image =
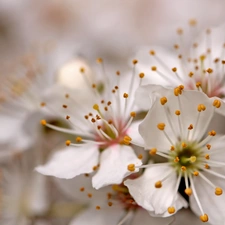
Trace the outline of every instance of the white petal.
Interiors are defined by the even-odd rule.
[[[203,225],[202,221],[199,218],[199,216],[197,216],[189,209],[180,209],[182,210],[178,210],[180,211],[174,215],[174,219],[173,223],[170,224],[173,225],[191,225],[189,224],[198,225]],[[204,225],[206,224],[206,225],[209,223],[204,223]]]
[[[164,48],[157,46],[149,46],[147,47],[142,47],[137,53],[136,59],[137,58],[139,59],[139,63],[137,65],[137,70],[140,72],[144,72],[146,75],[144,80],[148,80],[148,83],[155,84],[159,84],[165,86],[175,86],[180,84],[181,82],[177,79],[175,75],[172,71],[171,68],[176,67],[179,74],[182,78],[184,78],[184,74],[182,72],[182,68],[180,65],[180,63],[176,53]],[[154,66],[156,66],[158,71],[160,72],[166,76],[171,79],[166,79],[155,71],[150,70]],[[154,50],[157,56],[153,56],[149,54],[149,50]],[[156,57],[160,59],[163,63],[163,64],[159,62],[156,58]]]
[[[170,221],[172,221],[172,219],[155,217],[150,216],[148,212],[145,210],[141,208],[139,208],[139,209],[135,211],[134,216],[132,220],[131,225],[135,225],[139,224],[144,225],[151,225],[149,224],[158,225],[164,225],[169,224]]]
[[[177,179],[176,174],[173,168],[169,166],[153,166],[145,170],[144,174],[140,177],[136,179],[132,180],[126,180],[124,183],[128,188],[131,194],[134,198],[137,203],[144,208],[152,213],[152,215],[159,215],[164,217],[169,215],[167,211],[168,207],[174,206],[177,211],[183,207],[187,207],[186,201],[174,190],[176,185]],[[163,182],[163,186],[160,188],[155,188],[155,182],[159,181],[165,177],[170,172],[170,176]]]
[[[132,123],[128,129],[127,132],[128,136],[129,136],[133,139],[131,140],[135,142],[133,143],[137,143],[141,146],[144,146],[144,141],[139,132],[138,133],[138,128],[140,124],[141,120],[137,120],[139,121],[132,122]]]
[[[90,208],[84,211],[79,215],[74,218],[69,224],[70,225],[107,225],[114,225],[118,224],[119,220],[122,218],[125,213],[126,212],[119,207],[117,208],[111,208],[111,207],[98,210],[95,209],[93,205],[93,208]]]
[[[46,164],[42,166],[37,166],[36,171],[45,175],[55,176],[56,177],[69,179],[81,174],[93,172],[93,166],[95,166],[98,164],[99,152],[97,146],[90,144],[84,144],[86,145],[81,145],[81,147],[74,147],[70,146],[61,151],[55,153],[52,157]]]
[[[223,224],[225,220],[224,210],[225,196],[223,192],[223,194],[219,196],[215,195],[215,191],[213,187],[206,183],[203,179],[199,177],[195,177],[194,182],[195,188],[200,202],[202,206],[204,212],[208,215],[210,224]],[[225,190],[225,183],[223,179],[219,178],[204,172],[203,174],[213,183],[218,187],[223,188],[221,189]],[[201,215],[201,213],[195,199],[193,195],[190,198],[190,204],[191,208],[197,216]],[[218,169],[219,173],[223,172],[222,174],[224,175],[224,171],[222,171]]]
[[[126,168],[130,164],[141,165],[142,163],[140,159],[138,159],[132,148],[130,146],[122,145],[114,145],[110,147],[106,149],[105,149],[101,155],[100,162],[100,167],[96,174],[93,178],[92,182],[94,188],[98,189],[104,186],[111,184],[119,184],[124,180],[122,179],[132,173]],[[136,173],[140,170],[136,169],[135,171]]]
[[[213,107],[211,101],[205,94],[198,91],[183,91],[182,95],[179,96],[181,104],[179,105],[178,97],[174,96],[173,90],[170,90],[170,94],[165,96],[167,98],[167,102],[164,106],[160,104],[160,99],[157,99],[145,118],[139,127],[140,133],[145,141],[147,149],[153,147],[164,149],[169,149],[172,144],[174,145],[180,138],[178,137],[182,136],[182,138],[186,139],[189,125],[193,123],[194,129],[190,132],[195,132],[190,135],[193,140],[198,140],[202,138],[202,136],[206,134],[206,130],[211,119],[213,115]],[[167,139],[163,131],[159,130],[156,126],[160,123],[166,123],[165,131],[171,139],[171,142]],[[197,124],[197,118],[199,113],[197,109],[199,104],[203,104],[206,106],[206,110],[201,113]],[[176,109],[181,111],[181,115],[178,117],[175,113]],[[181,122],[181,131],[179,124],[179,117]],[[173,128],[174,129],[169,125],[172,124]],[[165,97],[162,94],[161,97]]]
[[[169,89],[164,88],[163,86],[157,85],[144,85],[137,88],[135,95],[135,104],[139,106],[141,109],[146,111],[150,109],[155,101],[157,96],[166,95],[169,93]]]

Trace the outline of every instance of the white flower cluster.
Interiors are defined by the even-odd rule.
[[[5,225],[60,224],[59,218],[69,214],[70,218],[69,225],[113,225],[182,224],[185,217],[181,216],[181,222],[179,222],[180,209],[189,207],[200,219],[199,221],[214,225],[222,225],[224,221],[225,198],[223,192],[225,188],[225,134],[224,128],[225,105],[224,101],[225,91],[225,43],[224,26],[214,29],[209,29],[192,43],[190,49],[182,43],[185,35],[182,29],[178,29],[179,43],[174,44],[175,54],[159,47],[141,49],[132,63],[132,72],[124,73],[107,71],[102,57],[96,60],[101,72],[96,73],[83,61],[78,59],[65,63],[68,57],[63,57],[54,64],[55,58],[40,61],[37,56],[28,56],[22,60],[23,64],[7,78],[1,78],[0,107],[1,135],[0,139],[1,191],[1,205],[0,223]],[[59,204],[61,192],[71,200],[63,205]],[[57,80],[53,75],[60,65],[64,65],[60,70]],[[195,26],[195,20],[190,25]]]

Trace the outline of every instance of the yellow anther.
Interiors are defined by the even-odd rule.
[[[216,187],[215,190],[215,194],[218,196],[223,194],[223,191],[220,187]]]
[[[175,163],[179,162],[180,158],[179,160],[179,157],[175,157],[174,161]]]
[[[46,103],[45,102],[41,102],[40,105],[42,107],[46,106]]]
[[[191,72],[189,73],[189,77],[191,77],[195,74],[192,72]]]
[[[215,136],[216,134],[216,132],[217,131],[213,130],[208,133],[210,136]]]
[[[170,214],[174,214],[176,210],[175,209],[174,207],[168,207],[168,213]]]
[[[90,198],[92,198],[92,194],[90,193],[89,193],[86,195]]]
[[[196,82],[196,86],[197,88],[201,87],[201,82]]]
[[[198,171],[194,171],[193,174],[194,176],[198,176],[199,174],[199,172]]]
[[[171,71],[176,72],[177,70],[177,68],[175,67],[171,69],[173,70]]]
[[[128,98],[129,95],[126,93],[124,93],[123,96],[124,98]]]
[[[111,206],[114,204],[112,202],[108,202],[108,206],[112,207]]]
[[[92,123],[95,123],[96,121],[93,117],[91,120]]]
[[[206,145],[206,146],[209,151],[211,149],[211,145],[209,144]]]
[[[175,49],[179,49],[179,45],[177,44],[175,44],[174,47]]]
[[[134,65],[138,63],[138,60],[134,59],[132,62]]]
[[[186,171],[186,167],[184,166],[182,166],[181,169],[184,173]]]
[[[204,61],[206,57],[205,55],[202,55],[198,58],[202,61]]]
[[[191,123],[188,128],[188,130],[192,130],[193,129],[193,125]]]
[[[206,108],[204,104],[199,104],[197,109],[199,112],[204,111],[205,111]]]
[[[151,55],[155,55],[155,51],[154,50],[150,50],[149,53]]]
[[[210,74],[214,71],[210,68],[209,67],[206,71]]]
[[[153,71],[157,71],[157,67],[156,66],[152,66],[151,69]]]
[[[81,142],[82,140],[82,138],[80,137],[76,137],[76,142]]]
[[[65,142],[68,147],[71,143],[71,142],[72,141],[68,140]]]
[[[180,110],[176,110],[175,113],[178,117],[181,113]]]
[[[92,88],[95,89],[97,85],[96,84],[92,84]]]
[[[221,101],[217,99],[215,99],[213,103],[213,106],[217,108],[220,108],[221,104]]]
[[[179,86],[175,88],[174,89],[174,95],[177,96],[182,94],[182,92],[183,88]]]
[[[171,146],[170,151],[174,151],[175,149],[175,147],[173,146]]]
[[[128,136],[125,136],[123,140],[123,143],[127,145],[129,145],[132,139]]]
[[[98,166],[93,166],[92,170],[95,171],[98,169]]]
[[[161,188],[162,186],[162,182],[161,181],[157,181],[155,184],[155,188]]]
[[[96,62],[98,63],[102,63],[103,61],[103,59],[101,58],[97,58]]]
[[[80,70],[81,73],[84,73],[85,72],[85,68],[81,67]]]
[[[192,194],[192,189],[191,188],[187,188],[186,187],[185,192],[188,196],[191,196]]]
[[[208,169],[210,169],[210,166],[207,164],[205,164],[205,168]]]
[[[208,28],[206,31],[206,34],[210,34],[211,33],[211,29]]]
[[[190,159],[191,164],[192,163],[196,162],[197,159],[196,156],[191,156]]]
[[[98,111],[99,109],[99,105],[98,104],[94,104],[93,106],[93,110],[94,109]]]
[[[200,216],[200,220],[203,222],[208,222],[208,216],[209,215],[205,214]]]
[[[184,142],[182,142],[181,146],[184,148],[188,147],[186,146],[188,145]]]
[[[157,126],[159,130],[164,130],[165,126],[165,124],[163,123],[159,123]]]
[[[46,120],[41,120],[40,122],[44,127],[47,123]]]
[[[190,27],[191,26],[195,26],[197,24],[197,20],[195,19],[190,19],[189,22]]]
[[[177,34],[180,35],[184,34],[183,33],[183,29],[182,28],[178,28],[177,30]]]
[[[210,158],[209,154],[206,154],[205,157],[205,159],[209,160]]]
[[[135,164],[129,164],[127,167],[128,170],[132,172],[135,171]]]
[[[132,117],[136,117],[136,111],[135,113],[134,111],[130,113],[131,118]]]
[[[160,97],[160,102],[163,106],[164,105],[167,103],[167,98],[166,97],[162,97],[161,99]]]
[[[120,75],[120,71],[116,71],[116,75],[119,76]]]
[[[100,206],[96,206],[96,210],[100,210],[102,208]]]
[[[86,189],[83,187],[81,187],[80,190],[82,192]]]
[[[141,154],[139,154],[138,157],[138,159],[141,159],[139,160],[143,159],[143,155]]]
[[[140,73],[139,76],[141,78],[142,78],[146,75],[144,73]]]
[[[184,85],[179,85],[180,90],[183,90],[184,89]]]
[[[149,150],[149,154],[151,155],[155,155],[157,153],[157,149],[155,148],[153,148]]]

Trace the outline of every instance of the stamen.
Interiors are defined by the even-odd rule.
[[[131,210],[129,210],[122,220],[116,225],[123,225],[129,218],[130,217],[133,215],[133,211]]]
[[[205,215],[203,210],[200,202],[196,192],[193,180],[191,176],[189,176],[189,178],[191,185],[194,197],[200,210],[202,215]]]

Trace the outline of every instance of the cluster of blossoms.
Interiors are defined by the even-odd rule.
[[[138,224],[155,224],[159,225],[174,224],[179,220],[179,209],[189,208],[200,217],[200,221],[212,224],[222,224],[225,220],[224,216],[225,160],[225,135],[221,129],[225,114],[225,104],[223,99],[225,95],[225,50],[224,43],[220,41],[221,27],[214,31],[208,29],[199,41],[194,41],[190,51],[182,45],[183,30],[178,30],[180,43],[174,45],[176,55],[158,48],[141,50],[137,55],[138,60],[132,60],[133,72],[125,73],[118,71],[111,73],[105,69],[105,64],[101,58],[96,59],[100,69],[98,75],[94,74],[84,62],[76,61],[76,70],[74,80],[67,82],[68,75],[60,74],[57,81],[52,82],[51,88],[44,88],[48,83],[40,77],[41,71],[32,64],[27,73],[16,80],[6,80],[3,86],[12,100],[5,100],[5,94],[1,96],[2,115],[0,119],[10,126],[11,118],[8,114],[14,106],[18,109],[12,114],[18,114],[18,129],[3,138],[4,151],[0,151],[0,160],[10,157],[14,160],[20,159],[25,150],[37,148],[35,157],[31,156],[35,177],[31,182],[34,188],[28,188],[30,193],[34,192],[36,181],[42,188],[42,192],[24,197],[24,184],[32,177],[30,170],[32,166],[21,163],[23,170],[29,170],[24,183],[19,170],[14,174],[19,181],[20,189],[12,187],[17,200],[15,207],[9,208],[12,198],[7,198],[10,194],[3,195],[3,201],[7,206],[3,212],[3,222],[11,220],[12,225],[17,217],[21,218],[22,224],[25,216],[30,218],[26,224],[35,224],[37,218],[45,219],[51,210],[49,195],[46,190],[48,176],[56,177],[53,182],[67,197],[88,207],[70,221],[68,225],[105,224],[113,225]],[[62,145],[55,140],[50,139],[49,130],[52,130],[65,139]],[[11,191],[6,187],[10,180],[9,172],[3,170],[3,178],[7,179],[2,190]],[[17,146],[10,142],[12,138],[19,139]],[[50,147],[46,142],[57,142],[57,149],[52,143]],[[26,125],[31,122],[35,124],[28,129]],[[16,216],[11,218],[12,210]],[[67,64],[67,71],[72,69]],[[7,117],[10,122],[6,122]]]

